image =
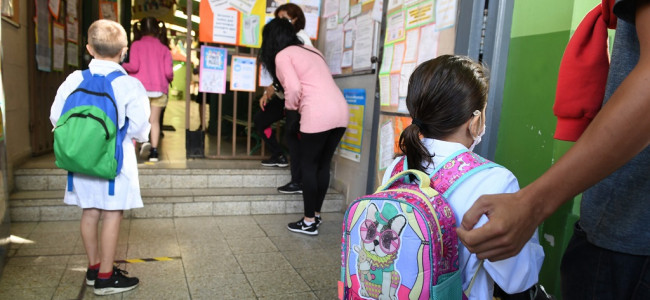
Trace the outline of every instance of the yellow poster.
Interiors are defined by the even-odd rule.
[[[240,45],[254,48],[261,48],[261,37],[262,29],[265,23],[267,1],[263,0],[256,0],[250,14],[241,13],[240,21],[239,42]]]
[[[366,93],[365,89],[344,89],[343,92],[344,96],[348,103],[349,113],[349,122],[345,133],[340,144],[340,155],[354,161],[360,162],[363,127],[364,114],[366,98]]]

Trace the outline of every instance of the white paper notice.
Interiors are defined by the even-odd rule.
[[[384,0],[375,0],[373,5],[372,12],[372,17],[375,21],[380,22],[382,21],[383,1]]]
[[[400,74],[399,91],[399,97],[406,97],[408,92],[408,85],[410,77],[416,67],[416,63],[404,63],[402,66]]]
[[[394,44],[393,59],[391,65],[391,73],[395,72],[399,72],[401,69],[404,55],[405,47],[404,43],[402,42]]]
[[[456,18],[456,12],[457,0],[437,0],[436,5],[436,21],[438,29],[441,29],[451,27],[455,24]]]
[[[364,28],[364,30],[357,30],[355,34],[354,49],[353,70],[359,70],[371,68],[372,66],[371,58],[373,49],[373,44],[374,30],[373,21],[369,13],[358,17],[357,18],[357,28]]]
[[[389,13],[394,9],[399,7],[403,5],[404,0],[387,0],[388,2],[387,12],[389,12]]]
[[[383,106],[389,106],[390,104],[390,76],[388,75],[379,75],[378,78],[379,78],[380,100],[380,105]]]
[[[318,36],[318,24],[319,18],[318,13],[305,13],[305,18],[306,22],[305,27],[305,31],[311,39],[316,39]]]
[[[413,62],[417,60],[417,55],[419,44],[420,28],[416,28],[411,30],[407,31],[406,36],[406,47],[404,55],[404,62]]]
[[[78,45],[74,43],[67,43],[67,57],[68,65],[77,67],[79,64]]]
[[[322,17],[327,18],[332,16],[333,15],[337,15],[339,6],[339,0],[324,0],[323,2],[323,6]]]
[[[232,91],[247,91],[254,92],[256,87],[256,58],[254,57],[233,56],[231,66],[230,86]]]
[[[390,96],[390,105],[392,106],[396,106],[398,105],[400,85],[401,84],[400,79],[400,74],[391,74],[390,77],[390,85],[391,89]]]
[[[418,65],[424,62],[437,56],[438,43],[439,37],[439,33],[436,31],[435,24],[421,27],[421,36],[419,44],[417,59],[417,63]]]
[[[362,10],[362,4],[360,3],[358,3],[350,7],[350,18],[353,18],[361,14]]]
[[[393,124],[390,120],[381,126],[380,135],[380,156],[379,169],[382,170],[387,168],[392,162],[394,158],[394,135]]]
[[[350,67],[352,66],[353,54],[353,50],[343,51],[343,56],[342,60],[341,67]]]
[[[381,63],[380,74],[385,74],[389,73],[391,69],[391,65],[393,54],[394,49],[393,44],[384,46],[383,53],[383,57]]]
[[[351,30],[353,30],[357,29],[356,22],[356,17],[355,19],[351,19],[344,23],[344,28],[343,26],[344,31]]]
[[[350,5],[350,1],[348,0],[340,0],[339,3],[339,7],[338,11],[339,19],[343,19],[347,16],[349,15]]]
[[[227,0],[209,0],[210,8],[211,8],[213,13],[215,13],[220,10],[225,10],[229,6],[228,2],[230,2]]]
[[[228,3],[229,5],[245,14],[250,14],[252,10],[255,3],[255,1],[253,0],[229,0]]]
[[[334,14],[336,15],[334,15],[327,17],[327,23],[326,28],[329,29],[333,29],[337,27],[338,25],[338,15]]]
[[[387,17],[386,34],[386,38],[385,43],[387,44],[399,40],[404,37],[405,33],[405,23],[404,12],[400,11]]]
[[[335,29],[327,31],[326,36],[325,51],[324,55],[331,72],[334,75],[341,74],[342,53],[343,49],[343,27],[344,26],[340,25]]]
[[[344,48],[347,49],[353,47],[354,43],[354,38],[355,32],[354,30],[344,31]]]
[[[53,50],[52,54],[53,56],[53,60],[52,69],[62,71],[65,64],[65,51],[66,47],[65,42],[65,31],[64,26],[54,22],[54,26],[52,28]]]
[[[273,80],[272,76],[271,75],[266,69],[263,65],[260,65],[259,70],[260,75],[259,86],[264,87],[270,86],[272,84]]]
[[[238,12],[235,10],[219,10],[214,12],[213,25],[213,41],[219,43],[236,44],[237,38],[237,32]]]

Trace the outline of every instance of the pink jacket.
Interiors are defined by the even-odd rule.
[[[160,92],[168,94],[169,83],[173,80],[173,74],[171,53],[168,47],[162,44],[157,38],[150,36],[143,36],[140,40],[133,42],[130,48],[129,59],[129,63],[123,63],[122,66],[130,75],[140,80],[147,91]]]
[[[335,83],[329,69],[322,56],[316,48],[308,46],[290,46],[279,52],[275,59],[277,76],[284,89],[285,101],[285,107],[289,110],[298,110],[301,115],[300,124],[300,132],[315,133],[322,132],[339,127],[347,127],[349,119],[349,112],[347,103],[341,91]]]

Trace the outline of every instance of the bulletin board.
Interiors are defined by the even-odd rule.
[[[378,88],[380,109],[377,152],[376,150],[377,171],[375,175],[375,188],[381,183],[385,171],[396,155],[400,155],[399,142],[400,134],[412,122],[406,107],[406,98],[410,76],[417,66],[423,62],[441,55],[454,53],[456,38],[456,19],[458,15],[457,0],[387,0],[384,37],[381,43],[381,57],[378,74]]]
[[[456,37],[457,0],[389,0],[386,17],[385,36],[382,42],[383,48],[378,77],[381,112],[387,112],[408,115],[405,103],[410,75],[419,64],[443,54],[453,54]]]
[[[365,74],[374,72],[376,68],[376,59],[379,43],[380,24],[382,20],[383,0],[323,0],[322,21],[326,26],[323,50],[324,55],[332,74],[338,76]]]

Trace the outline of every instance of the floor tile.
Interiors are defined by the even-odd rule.
[[[294,269],[286,269],[288,270],[259,272],[247,273],[246,275],[257,296],[260,297],[267,297],[285,294],[289,291],[297,293],[311,291],[308,285]]]
[[[30,288],[53,287],[58,286],[61,278],[65,270],[65,264],[60,265],[30,266],[5,266],[0,279],[0,291],[9,288]]]
[[[278,252],[278,249],[268,237],[260,237],[258,238],[229,239],[227,242],[231,249],[233,254],[257,253]]]
[[[234,255],[230,254],[223,254],[215,253],[217,254],[203,255],[195,257],[183,257],[183,263],[185,272],[188,277],[192,276],[196,277],[201,276],[207,276],[217,274],[239,274],[243,272]]]
[[[50,299],[54,293],[57,287],[44,287],[40,288],[22,287],[14,287],[12,288],[0,288],[0,299],[24,300],[43,299]]]
[[[179,299],[177,300],[186,299],[191,299],[187,283],[185,277],[169,276],[153,276],[148,279],[144,276],[140,276],[140,284],[135,289],[124,294],[122,299]]]
[[[188,277],[187,282],[188,281],[191,297],[193,299],[256,299],[255,294],[245,275],[243,274],[214,274],[210,276]]]
[[[271,271],[275,270],[279,272],[286,269],[294,269],[291,265],[282,254],[277,252],[275,253],[262,253],[244,254],[240,254],[234,255],[245,273]]]

